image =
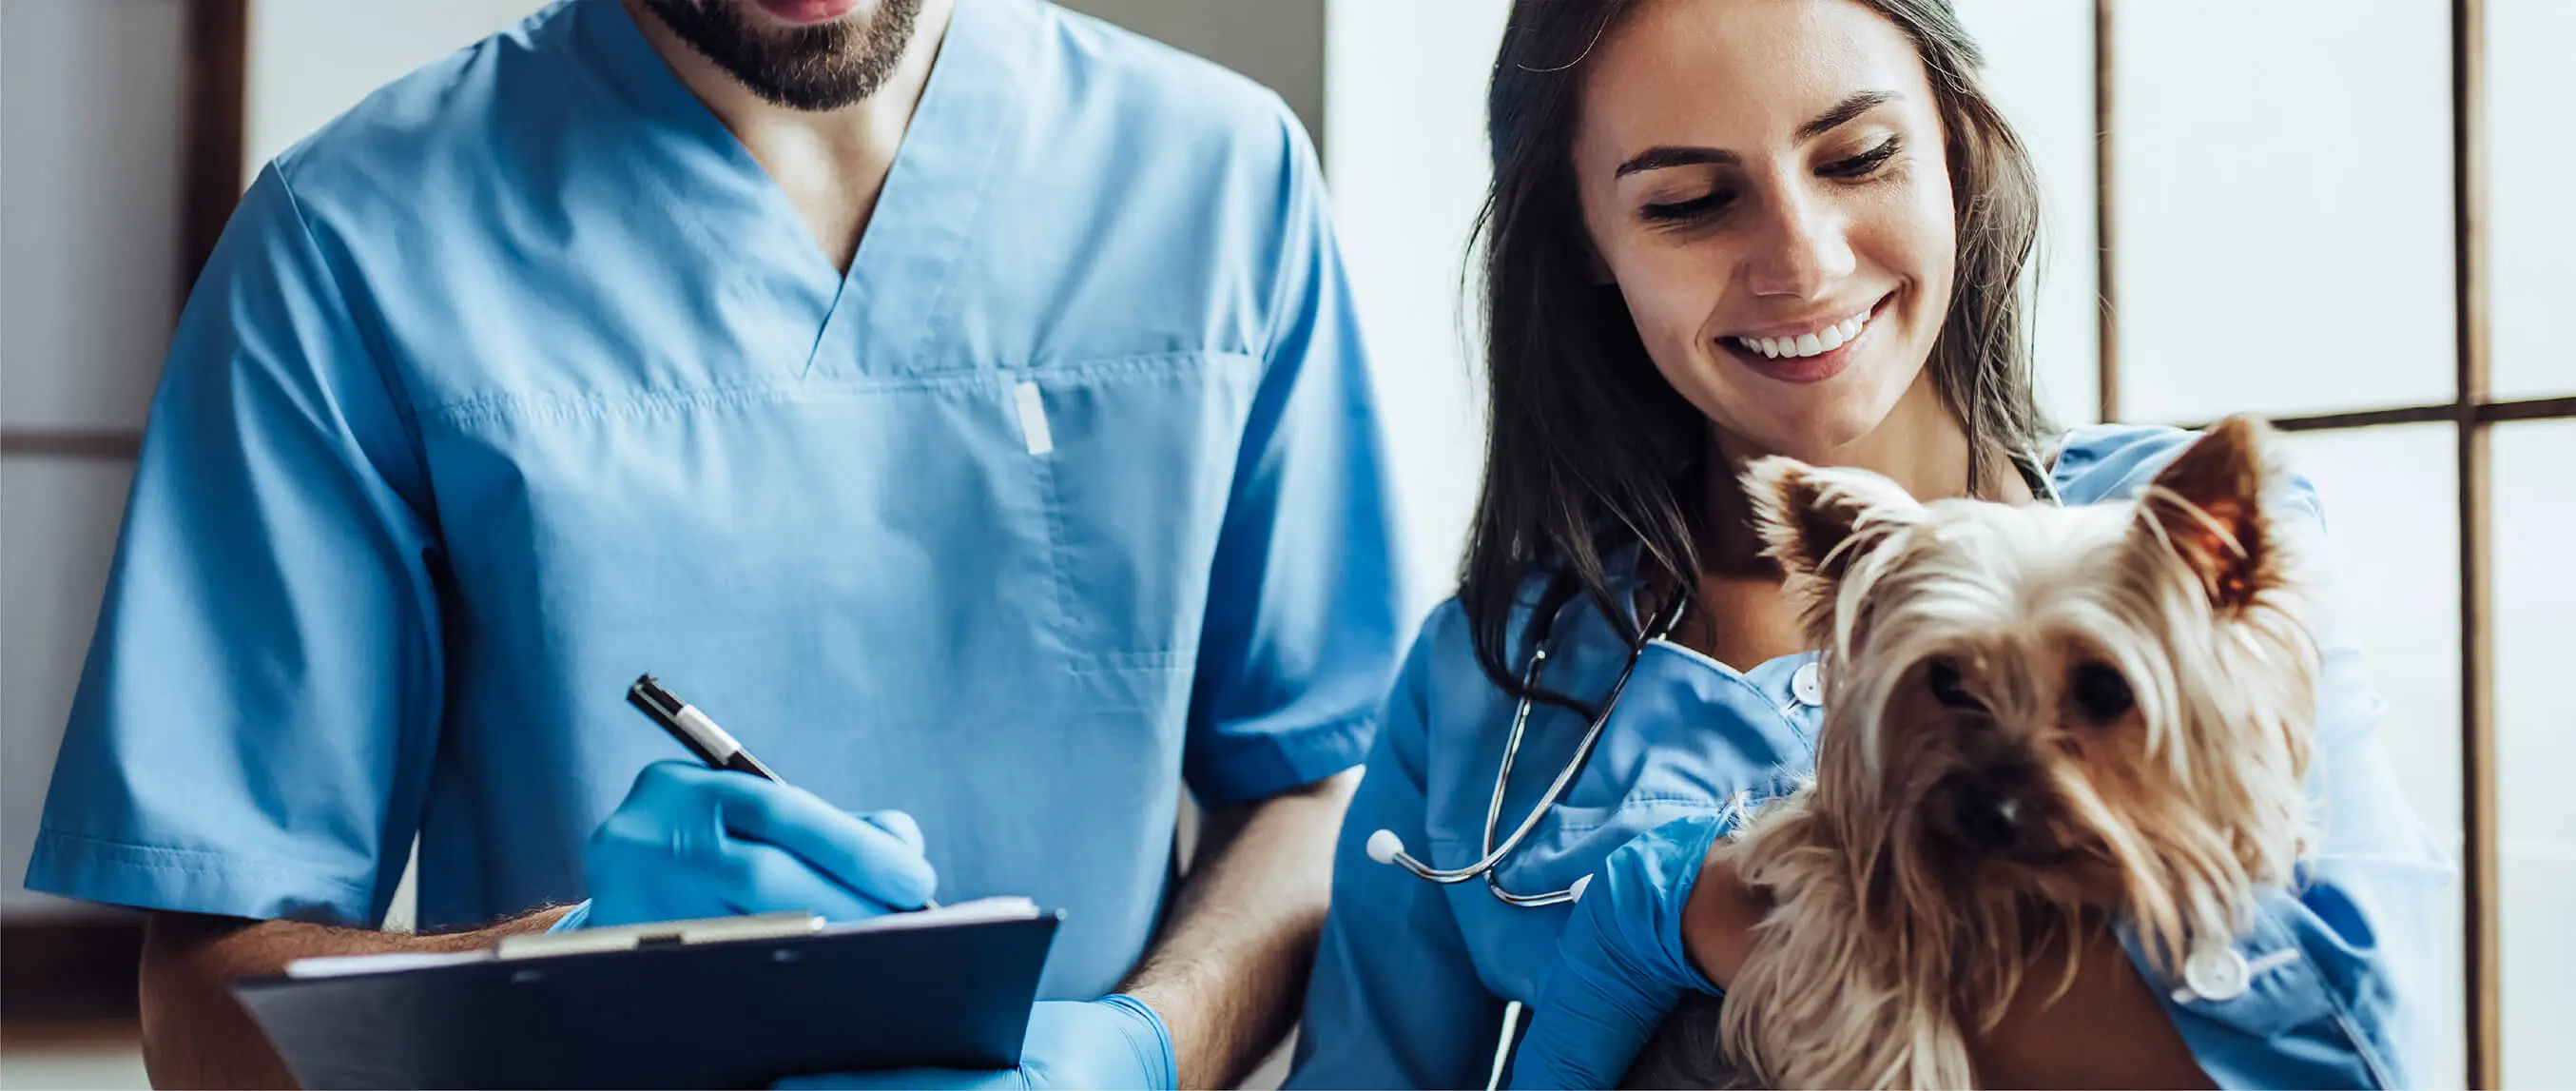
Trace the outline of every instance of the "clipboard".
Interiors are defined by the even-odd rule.
[[[238,980],[231,986],[302,1086],[390,1088],[587,1087],[764,1087],[789,1075],[918,1067],[991,1069],[1016,1067],[1029,1013],[1061,913],[1041,913],[1026,899],[992,899],[835,927],[803,914],[732,918],[514,937],[483,951],[301,960],[280,977]]]

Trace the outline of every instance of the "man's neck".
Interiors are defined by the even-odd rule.
[[[846,274],[892,167],[947,30],[955,0],[925,0],[903,58],[876,94],[846,107],[820,111],[797,110],[765,101],[674,33],[639,0],[623,0],[650,44],[680,79],[737,138],[799,212],[824,255]]]

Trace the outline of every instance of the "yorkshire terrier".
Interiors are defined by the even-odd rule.
[[[2227,942],[2248,924],[2258,889],[2288,883],[2313,834],[2304,778],[2311,753],[2318,655],[2302,619],[2294,566],[2273,516],[2282,479],[2269,457],[2269,429],[2251,418],[2230,418],[2187,447],[2135,501],[2063,508],[1957,500],[1920,503],[1883,476],[1768,457],[1744,475],[1768,555],[1781,565],[1824,657],[1825,698],[1813,781],[1757,810],[1731,835],[1738,874],[1771,903],[1724,1001],[1694,1001],[1673,1013],[1628,1074],[1632,1086],[1974,1087],[1970,1042],[1994,1029],[2024,987],[2068,989],[2081,938],[2113,922],[2133,927],[2148,961],[2170,981],[2195,945]]]

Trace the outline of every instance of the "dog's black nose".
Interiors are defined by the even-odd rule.
[[[2024,806],[2016,795],[1980,795],[1961,799],[1956,817],[1958,829],[1972,848],[1991,853],[2009,852],[2021,844],[2026,828]]]

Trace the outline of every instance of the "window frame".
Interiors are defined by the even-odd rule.
[[[2455,391],[2448,402],[2274,418],[2271,425],[2287,432],[2338,431],[2397,424],[2450,422],[2457,443],[2460,717],[2464,903],[2464,990],[2466,1085],[2475,1088],[2501,1087],[2503,1081],[2498,814],[2497,810],[2492,562],[2491,431],[2500,422],[2576,418],[2576,395],[2500,401],[2491,400],[2486,128],[2485,7],[2483,0],[2450,0],[2451,30]],[[2114,237],[2115,100],[2112,93],[2116,51],[2115,0],[2094,0],[2096,223],[2097,239],[2099,417],[2106,422],[2121,420]]]

